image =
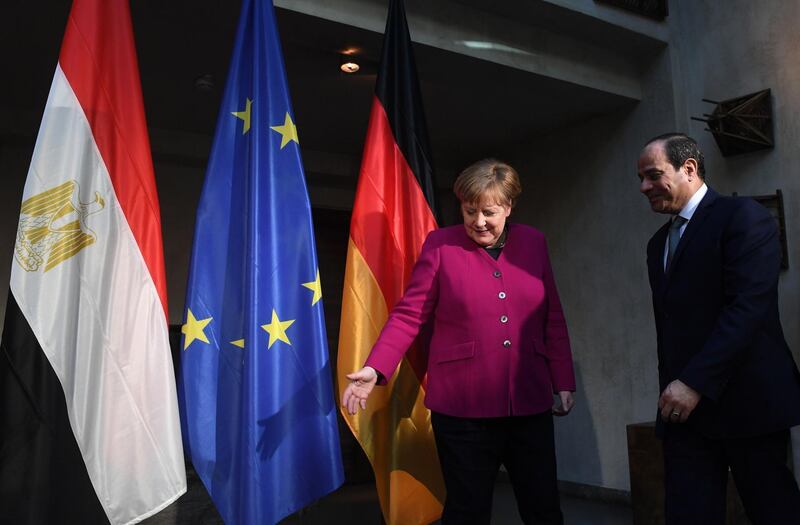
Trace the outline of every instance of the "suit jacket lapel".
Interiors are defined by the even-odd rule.
[[[680,263],[681,256],[684,251],[686,246],[691,242],[692,238],[702,225],[712,208],[713,204],[720,195],[709,187],[706,194],[699,204],[687,226],[678,244],[670,266],[667,270],[666,277],[666,284],[668,284],[676,266]]]

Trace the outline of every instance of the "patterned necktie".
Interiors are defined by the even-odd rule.
[[[669,270],[672,259],[676,251],[681,235],[680,231],[682,226],[687,222],[686,218],[677,215],[673,220],[668,233],[668,248],[666,265],[665,270]]]

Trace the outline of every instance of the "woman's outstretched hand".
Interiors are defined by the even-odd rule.
[[[342,405],[352,416],[357,413],[359,404],[362,410],[366,408],[366,402],[378,379],[378,373],[371,367],[364,367],[358,371],[345,376],[350,382],[343,394],[342,401]]]

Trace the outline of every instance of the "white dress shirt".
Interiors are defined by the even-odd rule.
[[[679,232],[681,237],[695,212],[699,204],[708,191],[707,185],[705,183],[695,192],[681,211],[677,215],[687,220],[681,227]],[[667,257],[669,248],[669,236],[668,234],[665,244],[663,259],[663,266],[666,272]],[[674,220],[676,216],[672,216],[672,220]]]

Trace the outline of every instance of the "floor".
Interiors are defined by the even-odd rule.
[[[344,485],[344,486],[307,508],[283,520],[281,525],[333,525],[358,523],[364,525],[380,525],[382,521],[374,487],[370,484]],[[192,470],[188,477],[188,492],[175,503],[160,513],[142,522],[143,525],[219,525],[223,523],[210,500],[204,487]],[[575,497],[561,496],[566,525],[631,525],[632,515],[630,507],[620,504],[604,503]],[[517,513],[513,492],[508,482],[500,481],[496,484],[492,524],[513,525],[523,524]]]

